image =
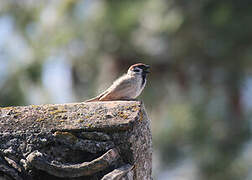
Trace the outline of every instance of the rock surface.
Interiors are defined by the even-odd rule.
[[[43,180],[72,179],[76,180],[85,178],[86,179],[151,179],[152,157],[150,123],[143,104],[138,101],[109,101],[107,102],[77,103],[52,105],[35,105],[19,107],[12,107],[0,108],[0,179],[9,180],[9,179],[24,180]]]

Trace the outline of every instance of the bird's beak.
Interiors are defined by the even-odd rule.
[[[149,72],[150,66],[148,65],[146,65],[144,71],[146,73],[150,73],[150,70]]]

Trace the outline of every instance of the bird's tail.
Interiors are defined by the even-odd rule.
[[[100,99],[99,95],[98,97],[96,97],[89,99],[83,102],[92,102],[99,101],[99,97]]]
[[[84,101],[85,102],[91,102],[100,101],[100,99],[103,95],[107,93],[107,91],[104,92],[97,96],[88,100]]]

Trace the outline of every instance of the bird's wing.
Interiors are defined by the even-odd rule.
[[[131,91],[132,87],[131,89],[132,82],[131,78],[121,78],[114,82],[114,84],[101,96],[100,96],[99,100],[101,101],[118,100],[122,99],[127,98],[127,92]]]
[[[132,82],[132,77],[128,77],[125,75],[118,79],[105,91],[99,95],[91,99],[84,101],[87,102],[103,101],[118,100],[122,99],[127,98],[127,92],[129,92],[133,89],[131,88]]]

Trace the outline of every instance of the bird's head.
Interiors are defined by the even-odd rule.
[[[129,68],[127,73],[131,75],[141,75],[146,74],[151,72],[149,70],[150,66],[142,63],[138,63],[133,65],[129,67],[131,68]]]

